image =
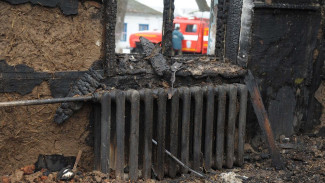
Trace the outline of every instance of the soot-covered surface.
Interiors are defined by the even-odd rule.
[[[300,128],[303,123],[311,123],[306,120],[306,113],[311,90],[308,86],[312,83],[313,64],[317,58],[317,37],[320,26],[320,12],[306,9],[284,9],[274,8],[258,8],[254,10],[254,16],[252,28],[251,58],[248,64],[248,68],[251,69],[255,77],[259,80],[265,105],[268,111],[273,130],[277,137],[282,134],[291,135]],[[282,100],[287,100],[285,106]]]
[[[68,15],[78,14],[78,0],[40,0],[4,0],[12,4],[21,4],[30,2],[30,3],[43,6],[51,7],[55,7],[59,6],[63,13],[63,14]]]

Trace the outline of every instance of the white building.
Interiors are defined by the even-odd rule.
[[[125,16],[124,25],[124,30],[122,34],[121,39],[116,45],[116,51],[119,52],[123,52],[127,53],[128,52],[130,47],[129,40],[130,35],[137,32],[141,31],[150,30],[154,30],[161,31],[162,29],[162,20],[163,16],[161,12],[155,10],[143,4],[142,4],[135,0],[128,0],[127,11]]]

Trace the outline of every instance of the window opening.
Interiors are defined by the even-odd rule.
[[[149,30],[149,24],[139,24],[139,31],[142,31]]]
[[[121,37],[121,41],[126,42],[127,40],[127,23],[124,23],[123,31]]]

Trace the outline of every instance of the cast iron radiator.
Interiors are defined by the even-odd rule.
[[[246,124],[247,90],[246,85],[236,84],[198,87],[183,87],[174,89],[173,93],[161,88],[155,89],[130,90],[126,91],[116,90],[104,93],[101,98],[101,104],[97,110],[97,120],[95,120],[95,168],[107,174],[110,169],[115,170],[116,179],[125,179],[136,180],[140,178],[147,179],[151,178],[153,172],[160,180],[165,176],[174,177],[180,173],[188,173],[187,169],[181,167],[172,159],[165,154],[165,149],[194,170],[201,171],[202,167],[206,169],[220,169],[224,166],[231,169],[235,163],[239,166],[243,165],[244,141]],[[153,138],[157,142],[157,146],[151,142]]]

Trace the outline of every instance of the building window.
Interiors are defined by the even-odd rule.
[[[142,31],[149,30],[149,24],[139,24],[139,31]]]
[[[186,31],[184,32],[190,32],[194,33],[197,32],[197,25],[195,24],[188,24],[186,27]]]
[[[121,37],[121,41],[125,42],[126,40],[127,42],[127,23],[124,23],[123,31]]]

